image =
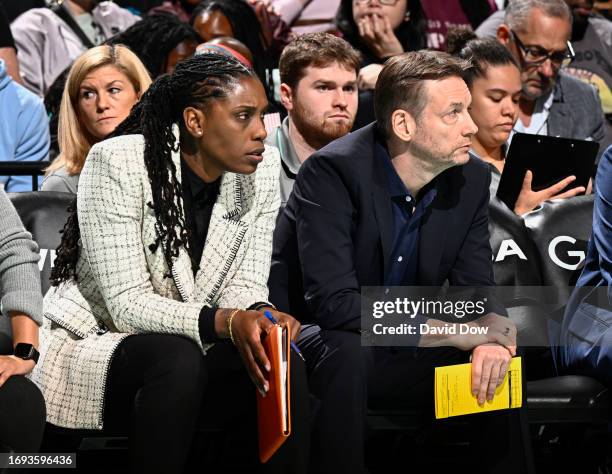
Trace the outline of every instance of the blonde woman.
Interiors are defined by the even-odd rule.
[[[123,45],[102,45],[90,49],[76,59],[69,72],[62,98],[60,109],[58,137],[60,150],[60,154],[48,169],[42,188],[45,191],[77,192],[79,176],[90,148],[110,134],[128,116],[131,109],[151,84],[151,79],[145,67],[135,54]]]

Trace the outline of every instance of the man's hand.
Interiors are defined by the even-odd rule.
[[[358,79],[358,86],[360,90],[367,90],[374,89],[376,84],[377,79],[380,73],[384,66],[380,64],[370,64],[360,69]]]
[[[478,397],[478,403],[482,406],[487,398],[490,402],[493,398],[496,390],[502,383],[509,366],[512,357],[509,351],[504,347],[497,344],[487,344],[477,346],[472,353],[472,393]]]
[[[486,328],[486,330],[476,331],[475,334],[470,333],[466,334],[460,334],[459,328],[460,322],[456,324],[457,328],[455,335],[443,339],[444,344],[440,343],[430,345],[450,345],[464,351],[472,350],[479,346],[491,343],[497,344],[506,348],[511,355],[516,355],[516,327],[512,320],[494,313],[489,313],[471,322],[467,323],[460,323],[472,328]]]
[[[569,176],[551,186],[540,191],[532,191],[532,182],[533,176],[531,171],[527,169],[520,193],[515,204],[514,211],[517,215],[522,215],[532,210],[544,201],[552,199],[563,199],[575,196],[585,192],[585,188],[581,186],[573,188],[563,193],[560,192],[567,187],[571,182],[575,181],[576,176]]]
[[[400,54],[404,52],[403,47],[394,32],[387,17],[374,14],[365,16],[357,22],[358,31],[360,36],[364,42],[373,53],[377,57],[381,59]]]
[[[0,356],[0,388],[8,379],[8,378],[14,375],[25,375],[31,372],[35,365],[34,360],[24,360],[12,355],[7,356]]]

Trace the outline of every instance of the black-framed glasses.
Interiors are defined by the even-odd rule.
[[[399,1],[397,0],[377,0],[381,5],[389,6],[393,6]],[[356,4],[370,3],[372,0],[353,0],[353,1]]]
[[[535,45],[526,47],[515,32],[510,30],[514,40],[519,47],[523,54],[523,61],[529,65],[539,65],[550,59],[551,63],[558,67],[564,67],[570,64],[576,56],[570,41],[566,42],[567,47],[565,51],[550,51],[540,46]]]

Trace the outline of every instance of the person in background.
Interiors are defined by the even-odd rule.
[[[478,129],[472,140],[471,153],[489,164],[492,176],[490,188],[490,199],[494,199],[504,167],[507,141],[518,118],[519,101],[522,89],[519,67],[515,59],[505,47],[493,38],[477,39],[475,33],[465,28],[455,28],[448,31],[448,52],[471,62],[473,66],[464,77],[472,95],[470,114]],[[545,200],[569,198],[585,191],[584,187],[576,187],[565,192],[560,192],[575,180],[575,176],[570,176],[543,190],[535,191],[531,190],[532,172],[527,171],[523,185],[513,210],[519,216],[532,210]]]
[[[164,73],[172,72],[177,62],[193,55],[201,39],[195,30],[188,24],[183,22],[176,16],[164,13],[150,14],[127,29],[109,39],[106,44],[124,45],[131,49],[142,62],[148,70],[153,79]]]
[[[373,91],[379,74],[386,60],[405,51],[419,50],[426,46],[426,22],[420,0],[342,0],[336,16],[336,23],[345,40],[362,53],[363,59],[359,75],[359,109],[354,126],[355,130],[375,120],[373,97]]]
[[[177,16],[180,21],[185,22],[189,22],[190,17],[194,10],[201,0],[164,0],[161,4],[149,10],[148,15],[153,15],[161,13],[169,13]]]
[[[272,71],[276,66],[273,57],[266,47],[261,25],[252,7],[246,2],[242,0],[203,0],[194,10],[190,19],[190,23],[205,42],[218,37],[233,37],[244,43],[251,53],[254,60],[254,69],[266,89],[269,102],[274,100]]]
[[[336,24],[344,39],[363,54],[362,68],[360,72],[359,85],[360,89],[374,89],[377,77],[385,60],[402,52],[423,49],[426,45],[425,29],[426,24],[420,0],[342,0],[336,16]]]
[[[85,52],[75,61],[70,70],[64,90],[59,117],[59,144],[60,154],[49,167],[42,187],[43,191],[57,191],[77,193],[79,176],[90,148],[96,143],[107,137],[129,114],[132,108],[151,84],[151,79],[145,67],[135,54],[126,47],[119,45],[101,45]]]
[[[279,149],[281,158],[280,189],[282,206],[285,205],[291,193],[296,176],[303,162],[313,153],[334,140],[347,134],[351,130],[356,115],[358,104],[357,77],[361,58],[360,54],[342,39],[327,33],[307,33],[292,41],[283,51],[279,65],[281,81],[281,102],[288,112],[288,116],[283,120],[282,124],[270,133],[266,143]]]
[[[40,279],[37,263],[39,259],[38,248],[32,237],[25,229],[15,209],[3,190],[0,189],[0,278],[0,298],[1,302],[0,327],[0,453],[28,453],[37,452],[40,447],[45,427],[45,402],[41,393],[35,384],[26,377],[36,365],[39,355],[39,327],[42,322],[43,305],[41,292]]]
[[[497,9],[494,0],[425,0],[422,4],[424,14],[427,19],[427,47],[431,49],[446,51],[446,40],[448,28],[465,26],[475,29]]]
[[[0,3],[0,57],[5,63],[5,65],[8,75],[16,82],[23,85],[23,81],[19,71],[19,65],[16,54],[16,47],[10,28],[10,24],[2,5]]]
[[[5,62],[0,59],[0,161],[32,162],[48,160],[50,138],[47,118],[44,106],[41,99],[11,78],[6,69]],[[28,176],[0,176],[0,182],[6,192],[32,191],[32,178]]]
[[[592,85],[597,89],[605,118],[605,134],[604,143],[612,143],[612,22],[599,14],[594,10],[594,0],[565,0],[572,12],[572,23],[571,44],[575,53],[575,57],[569,66],[564,68],[564,73],[574,77]],[[501,10],[495,13],[480,26],[476,32],[481,37],[496,36],[498,27],[504,22],[505,11]]]
[[[49,8],[36,8],[26,11],[14,20],[11,27],[17,49],[21,72],[26,87],[43,98],[53,82],[80,54],[134,24],[140,18],[110,1],[86,0],[66,0],[62,2],[57,1]]]
[[[572,16],[569,8],[564,0],[512,0],[505,9],[504,23],[497,28],[497,39],[509,49],[521,67],[522,94],[519,103],[519,119],[513,129],[518,132],[595,141],[600,144],[600,154],[606,147],[603,113],[599,96],[595,88],[565,73],[564,68],[570,65],[575,56],[571,42]]]
[[[297,36],[307,33],[314,32],[332,32],[336,30],[334,21],[334,17],[340,5],[340,0],[312,0],[308,1],[300,0],[264,0],[271,7],[272,11],[278,15],[286,25],[290,26],[292,33]]]

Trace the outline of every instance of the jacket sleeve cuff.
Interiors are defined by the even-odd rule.
[[[217,308],[210,308],[205,306],[201,309],[199,317],[199,333],[202,344],[208,344],[216,342],[220,340],[217,336],[215,330],[215,316]]]
[[[268,307],[273,309],[276,310],[276,307],[272,304],[268,302],[256,302],[251,305],[246,309],[249,310],[253,310],[258,311],[265,307]]]

